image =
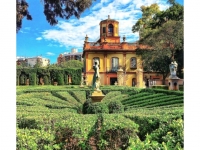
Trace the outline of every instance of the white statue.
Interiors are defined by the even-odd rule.
[[[96,84],[95,82],[96,87],[95,87],[97,91],[102,91],[99,89],[100,85],[100,78],[97,78],[96,80]]]
[[[92,86],[93,90],[95,87],[97,89],[97,86],[99,87],[98,88],[99,88],[100,84],[100,79],[99,68],[99,61],[97,60],[95,60],[95,65],[93,66],[94,72],[95,70],[93,77]],[[99,84],[99,85],[98,85],[96,84]]]
[[[176,76],[176,73],[178,65],[176,62],[176,61],[172,62],[171,63],[169,66],[171,76]]]

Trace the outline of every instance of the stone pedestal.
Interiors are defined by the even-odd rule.
[[[124,80],[123,69],[120,67],[117,72],[117,82],[119,86],[122,86],[124,82]]]
[[[85,86],[81,84],[79,87],[82,88]]]
[[[95,90],[90,97],[91,98],[93,103],[96,102],[101,102],[101,101],[105,96],[100,89],[99,91]]]
[[[178,76],[172,77],[170,76],[168,79],[168,90],[179,90],[179,83],[178,82],[180,78],[176,77]]]
[[[143,88],[144,87],[143,82],[143,69],[137,69],[136,75],[137,81],[137,82],[136,86],[139,88]]]

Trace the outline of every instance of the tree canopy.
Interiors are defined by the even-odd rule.
[[[142,6],[141,9],[143,13],[142,17],[135,24],[132,29],[133,32],[139,32],[140,38],[139,43],[144,45],[148,45],[151,49],[144,50],[138,49],[136,53],[142,57],[144,70],[149,71],[157,71],[162,73],[164,78],[166,78],[166,74],[169,73],[169,65],[170,61],[177,61],[179,65],[179,71],[183,65],[183,43],[184,39],[183,30],[183,5],[177,4],[174,0],[170,0],[170,7],[164,11],[160,11],[156,4],[146,7]],[[143,9],[147,8],[149,9]]]
[[[63,62],[59,65],[59,66],[63,68],[83,68],[83,62],[82,62],[78,60],[71,60]]]
[[[81,13],[83,12],[92,5],[92,1],[96,1],[94,0],[40,0],[43,2],[44,8],[44,14],[46,17],[46,19],[50,25],[56,25],[58,22],[57,18],[59,17],[64,19],[68,19],[72,16],[75,16],[76,18],[80,18]],[[16,0],[16,8],[17,20],[16,22],[17,26],[16,28],[17,32],[21,29],[22,25],[22,20],[25,16],[27,19],[28,20],[32,20],[32,16],[29,14],[28,7],[29,6],[26,0]]]

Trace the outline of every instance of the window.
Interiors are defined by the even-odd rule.
[[[98,60],[99,64],[99,70],[100,68],[100,61],[99,57],[94,57],[93,60],[93,65],[94,67],[95,63],[94,64],[95,60]]]
[[[75,60],[81,60],[81,56],[79,55],[75,55]]]
[[[118,70],[119,62],[119,58],[115,57],[113,57],[112,60],[112,69],[111,70],[115,72],[116,71]]]
[[[108,35],[111,35],[112,37],[113,33],[113,26],[114,25],[110,24],[108,26]]]
[[[135,69],[133,68],[137,68],[137,64],[136,57],[132,57],[130,61],[130,68]]]
[[[106,33],[106,27],[103,27],[103,33]]]

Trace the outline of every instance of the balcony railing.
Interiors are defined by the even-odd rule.
[[[107,67],[106,70],[106,72],[114,73],[117,72],[118,68],[119,67]]]

